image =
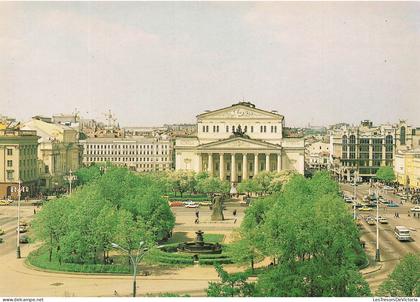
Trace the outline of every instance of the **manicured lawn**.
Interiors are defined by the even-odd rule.
[[[126,274],[130,273],[130,268],[126,265],[114,264],[110,265],[98,264],[86,264],[64,263],[60,264],[56,255],[53,252],[52,262],[49,261],[49,254],[47,248],[43,246],[37,250],[30,253],[27,259],[28,263],[32,265],[39,268],[58,271],[76,272],[91,273],[111,273]],[[124,261],[126,260],[120,259]],[[115,257],[112,258],[115,259]]]

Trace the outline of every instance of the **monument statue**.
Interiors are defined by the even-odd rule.
[[[223,211],[223,196],[219,195],[218,195],[214,197],[213,202],[211,220],[214,221],[220,221],[224,220]]]

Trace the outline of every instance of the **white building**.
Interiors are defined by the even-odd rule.
[[[132,170],[140,172],[171,170],[173,161],[173,147],[172,140],[166,137],[150,138],[138,137],[116,138],[102,137],[100,138],[88,138],[79,142],[83,147],[83,164],[88,165],[95,163],[104,163],[109,162],[119,165],[126,166]]]
[[[267,111],[259,109],[249,102],[241,102],[228,107],[203,113],[197,116],[197,136],[177,137],[175,145],[176,159],[175,169],[180,170],[207,171],[211,174],[232,182],[241,182],[241,180],[251,178],[261,171],[279,171],[285,169],[293,169],[302,174],[304,173],[304,137],[285,137],[284,132],[284,117],[275,111]]]

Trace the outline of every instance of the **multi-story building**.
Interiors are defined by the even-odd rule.
[[[95,163],[104,163],[108,162],[119,165],[126,166],[130,169],[138,172],[161,171],[172,169],[173,159],[173,145],[172,140],[168,137],[164,135],[152,138],[138,137],[112,138],[109,137],[91,138],[80,141],[83,147],[83,164],[88,165]]]
[[[36,131],[39,137],[39,146],[37,155],[39,160],[39,172],[40,186],[41,190],[50,190],[59,188],[65,186],[65,177],[71,170],[75,171],[80,167],[81,163],[82,150],[78,141],[78,131],[65,125],[50,123],[35,117],[31,120],[23,124],[22,129],[31,130]]]
[[[16,198],[18,193],[12,192],[12,186],[18,186],[19,179],[23,186],[29,187],[29,193],[23,193],[22,196],[37,194],[38,186],[37,187],[38,177],[38,163],[37,159],[38,137],[36,131],[29,131],[21,130],[18,128],[8,128],[0,130],[0,198]]]
[[[394,169],[396,176],[397,182],[407,188],[420,189],[420,148],[418,147],[411,150],[402,151],[398,151],[395,157]]]
[[[304,174],[304,142],[303,135],[285,135],[284,122],[284,117],[275,111],[267,111],[259,109],[249,102],[241,102],[231,106],[212,111],[208,111],[197,116],[197,134],[177,137],[175,145],[176,170],[192,170],[197,172],[206,171],[225,180],[229,180],[234,183],[251,178],[261,171],[280,171],[284,169],[292,169]]]
[[[330,144],[327,140],[319,139],[315,139],[311,140],[306,138],[305,141],[305,162],[308,169],[316,170],[325,169],[329,168],[330,162]]]
[[[378,126],[374,126],[371,121],[362,121],[359,126],[344,126],[338,129],[334,129],[330,131],[330,159],[332,163],[332,170],[339,179],[350,181],[356,174],[359,179],[367,180],[374,176],[380,166],[393,166],[396,152],[400,150],[408,150],[417,144],[420,137],[420,132],[410,126],[404,121],[400,121],[398,124],[392,125],[387,124]]]

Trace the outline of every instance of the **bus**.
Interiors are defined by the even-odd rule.
[[[400,241],[411,241],[411,238],[409,229],[404,226],[396,226],[394,230],[395,237]]]

